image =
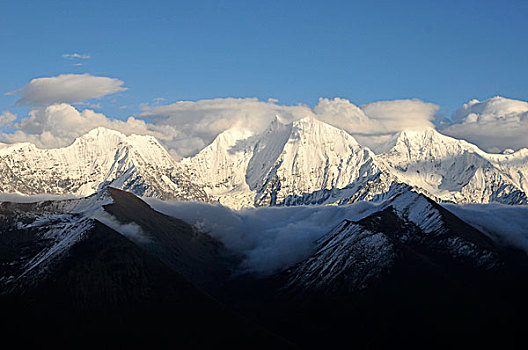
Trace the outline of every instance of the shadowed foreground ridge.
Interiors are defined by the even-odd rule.
[[[152,347],[191,347],[208,348],[221,345],[234,346],[247,346],[256,341],[273,346],[287,344],[269,333],[236,315],[207,295],[170,267],[117,232],[95,219],[91,227],[83,233],[82,238],[72,246],[59,264],[51,265],[45,277],[21,290],[3,295],[0,299],[2,310],[2,331],[22,344],[33,345],[46,348],[58,348],[127,347],[142,344]],[[3,261],[10,256],[2,256]]]
[[[305,342],[311,346],[347,342],[353,332],[355,345],[383,347],[397,344],[432,347],[442,345],[451,347],[514,344],[519,340],[526,324],[525,317],[528,307],[525,296],[528,291],[528,260],[523,252],[495,245],[489,238],[440,206],[424,197],[431,207],[429,211],[431,219],[437,212],[440,225],[431,233],[407,218],[396,197],[393,204],[357,222],[346,220],[318,241],[318,251],[310,257],[281,275],[286,281],[281,291],[283,306],[291,309],[287,314],[305,314],[304,326],[296,336],[300,339],[309,335]],[[322,331],[328,338],[309,336]]]
[[[208,235],[197,230],[187,223],[179,219],[162,214],[154,210],[146,203],[132,193],[109,187],[108,191],[111,195],[113,203],[105,205],[103,209],[123,224],[133,223],[141,228],[141,239],[134,242],[143,248],[189,280],[198,285],[207,288],[213,285],[221,284],[228,279],[240,258],[227,250],[222,243]]]
[[[270,347],[333,348],[343,345],[362,348],[381,348],[400,345],[411,347],[508,345],[519,339],[525,325],[528,261],[525,253],[501,245],[424,195],[409,191],[391,197],[360,219],[346,219],[316,241],[312,255],[286,270],[266,278],[233,274],[243,258],[231,252],[220,242],[179,219],[159,213],[134,194],[109,187],[108,193],[99,198],[31,203],[0,203],[0,306],[3,312],[2,330],[22,343],[42,347],[117,347],[143,344],[153,348],[175,347],[208,348],[226,345],[232,347]],[[113,229],[96,219],[71,209],[95,204],[100,213],[111,216],[119,224]],[[117,232],[119,225],[136,225],[139,231],[135,236]]]

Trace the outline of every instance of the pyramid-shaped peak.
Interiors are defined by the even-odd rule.
[[[435,137],[441,134],[436,130],[432,127],[428,126],[426,127],[411,128],[405,129],[403,130],[398,133],[399,137],[406,137],[410,138],[423,137]]]
[[[450,137],[443,134],[431,127],[416,129],[406,129],[401,131],[395,135],[386,143],[379,147],[378,154],[389,153],[397,153],[410,155],[415,154],[443,155],[454,152],[461,153],[468,151],[474,153],[485,153],[476,146],[466,141]]]
[[[224,131],[217,135],[211,143],[202,150],[203,151],[207,149],[228,149],[238,143],[248,139],[249,138],[254,135],[254,132],[246,128],[237,125]]]
[[[378,147],[378,153],[384,153],[389,151],[393,148],[399,145],[421,144],[434,142],[435,139],[439,139],[445,136],[441,134],[432,127],[423,127],[421,128],[410,128],[402,130],[395,134],[387,141],[383,144]]]
[[[91,130],[85,134],[80,136],[76,138],[71,145],[66,147],[63,149],[68,149],[72,148],[76,149],[79,147],[83,148],[96,149],[112,149],[116,147],[119,143],[126,139],[126,136],[120,132],[102,127],[98,127]]]
[[[314,137],[321,140],[328,139],[328,142],[337,141],[336,137],[340,139],[345,139],[350,143],[354,144],[359,145],[355,138],[344,130],[331,125],[318,119],[313,116],[308,116],[297,120],[292,123],[292,135],[297,135],[302,134],[308,136]]]
[[[455,144],[462,143],[467,143],[467,142],[447,136],[441,133],[432,127],[424,127],[422,128],[417,128],[405,129],[396,134],[395,139],[395,144],[402,142],[409,143],[409,142],[422,144],[439,143],[451,143]]]
[[[293,122],[292,124],[296,126],[305,125],[320,125],[332,127],[330,125],[323,122],[316,118],[312,115],[308,115]]]

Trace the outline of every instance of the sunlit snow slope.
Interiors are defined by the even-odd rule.
[[[181,176],[180,167],[154,137],[133,135],[127,137],[121,133],[103,128],[97,128],[78,138],[69,147],[54,149],[40,149],[30,143],[16,144],[0,149],[0,191],[5,193],[38,194],[61,194],[90,195],[108,186],[118,187],[142,195],[164,198],[198,199],[206,200],[205,193]]]
[[[195,182],[200,183],[211,197],[230,207],[281,205],[321,204],[343,204],[360,200],[374,200],[399,191],[404,185],[398,182],[382,164],[378,162],[374,153],[367,148],[359,145],[353,137],[344,131],[312,118],[305,118],[286,125],[276,119],[263,134],[252,135],[237,129],[231,129],[221,134],[207,147],[194,157],[183,160]]]

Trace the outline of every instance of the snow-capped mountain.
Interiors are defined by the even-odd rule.
[[[70,194],[82,196],[90,195],[108,186],[127,189],[137,194],[168,199],[173,198],[206,200],[206,193],[183,177],[179,166],[154,137],[133,135],[127,137],[121,133],[103,128],[97,128],[78,138],[69,147],[54,149],[40,149],[29,143],[15,144],[0,149],[0,191],[10,193],[31,194]]]
[[[524,191],[524,193],[528,194],[528,149],[524,148],[514,152],[506,152],[502,154],[494,154],[482,153],[480,154],[488,160],[505,174],[508,175],[510,180],[519,188]]]
[[[360,144],[346,132],[313,118],[305,118],[286,125],[276,119],[264,133],[256,135],[239,128],[230,129],[221,134],[208,146],[195,156],[183,160],[193,181],[202,185],[209,196],[227,206],[238,208],[246,206],[319,204],[343,204],[361,200],[381,200],[400,192],[404,186],[410,186],[436,200],[457,203],[482,203],[497,202],[507,204],[528,204],[527,160],[528,153],[521,151],[507,155],[495,155],[486,153],[470,143],[443,135],[431,128],[401,131],[385,144],[378,155]]]
[[[355,139],[344,131],[312,118],[305,118],[287,125],[274,124],[261,137],[255,146],[253,156],[249,162],[246,174],[246,180],[250,188],[257,193],[255,200],[256,205],[285,205],[335,203],[343,204],[361,199],[372,200],[390,191],[395,180],[377,160],[375,156],[369,149],[359,145]]]
[[[127,190],[141,196],[175,199],[207,201],[212,200],[233,208],[268,206],[320,204],[348,204],[359,200],[380,201],[411,188],[436,200],[455,203],[479,203],[528,204],[528,150],[524,149],[509,154],[490,154],[467,142],[443,135],[431,128],[416,130],[404,130],[396,135],[378,150],[378,154],[361,145],[348,133],[314,118],[309,117],[286,124],[277,119],[262,133],[257,134],[240,127],[231,128],[218,135],[215,140],[196,155],[176,162],[153,136],[127,136],[112,130],[97,128],[78,138],[68,147],[56,149],[40,149],[29,143],[5,145],[0,150],[0,192],[26,194],[65,194],[83,196],[90,195],[110,186]]]
[[[405,130],[394,136],[378,154],[359,144],[349,133],[310,117],[286,124],[277,119],[263,132],[256,134],[240,127],[226,130],[198,154],[177,163],[153,137],[122,134],[102,128],[95,129],[61,149],[40,149],[31,144],[3,145],[0,149],[0,191],[23,194],[70,194],[89,197],[36,203],[0,203],[0,302],[3,308],[14,305],[9,315],[21,315],[19,304],[32,310],[35,305],[64,305],[65,300],[72,302],[73,308],[111,310],[114,305],[150,310],[154,304],[168,316],[181,315],[181,304],[194,315],[204,299],[212,301],[204,291],[237,311],[244,310],[257,321],[268,312],[270,329],[296,333],[297,324],[303,327],[302,337],[291,336],[297,343],[312,345],[304,324],[313,325],[314,334],[340,340],[339,334],[350,339],[350,329],[355,329],[370,342],[381,330],[392,338],[403,331],[410,337],[444,327],[466,331],[469,324],[479,331],[482,314],[489,325],[525,311],[526,275],[528,268],[524,243],[490,228],[489,222],[464,221],[436,202],[527,204],[528,150],[490,155],[472,144],[442,135],[433,129]],[[122,188],[141,196],[219,202],[234,209],[250,206],[338,205],[339,216],[313,236],[305,234],[314,221],[301,221],[295,228],[272,216],[264,216],[281,230],[257,240],[240,237],[256,234],[240,213],[221,208],[215,212],[200,209],[204,204],[172,203],[196,214],[196,226],[155,211],[138,197],[110,187]],[[260,260],[281,260],[281,272],[261,278],[232,273],[253,250]],[[269,247],[281,245],[294,252],[301,243],[306,254],[285,261]],[[63,306],[28,313],[13,329],[37,315],[50,315]],[[287,209],[247,209],[250,216],[259,211],[289,215]],[[244,225],[238,231],[222,215],[228,212]],[[296,229],[306,241],[289,240]],[[221,225],[227,234],[212,235]],[[201,335],[204,316],[197,316]],[[210,227],[211,237],[197,228]],[[346,206],[360,200],[376,202]],[[324,221],[327,214],[318,214],[315,220]],[[213,225],[201,225],[208,215]],[[141,314],[136,320],[156,320]],[[213,237],[232,243],[226,247]],[[227,323],[222,318],[212,326]],[[331,232],[323,234],[344,218]],[[459,314],[471,316],[460,320]]]
[[[528,204],[525,175],[521,172],[526,171],[526,158],[522,158],[522,151],[517,155],[492,155],[465,141],[452,138],[441,134],[432,128],[415,130],[406,130],[396,134],[384,147],[384,151],[378,156],[384,160],[399,180],[408,184],[422,189],[428,194],[445,201],[457,203],[482,203],[497,202],[507,204]]]
[[[185,173],[189,175],[191,180],[201,185],[208,195],[223,204],[230,207],[241,207],[253,205],[250,191],[245,181],[245,170],[252,154],[252,148],[254,141],[253,134],[245,129],[233,128],[225,131],[217,136],[214,141],[193,157],[184,159],[180,162],[186,170]]]
[[[359,200],[371,200],[383,198],[389,193],[397,193],[405,185],[397,181],[369,149],[358,144],[354,138],[344,131],[310,117],[298,120],[289,124],[284,124],[276,119],[263,134],[253,135],[238,129],[231,129],[221,134],[207,147],[195,156],[182,161],[188,168],[194,182],[203,185],[208,195],[226,205],[236,207],[249,206],[320,204],[343,204]]]

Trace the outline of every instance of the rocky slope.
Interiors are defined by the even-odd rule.
[[[331,344],[337,346],[354,338],[354,344],[367,348],[385,348],[399,344],[406,347],[421,348],[433,345],[443,347],[451,344],[458,348],[490,345],[515,344],[524,324],[523,315],[528,306],[525,297],[528,287],[525,280],[528,269],[528,260],[524,252],[506,247],[483,234],[423,195],[409,192],[397,196],[381,205],[378,211],[358,221],[345,220],[317,242],[315,254],[277,276],[275,282],[279,284],[280,308],[268,319],[281,319],[286,324],[291,324],[296,338],[305,346],[314,348]],[[297,328],[293,315],[302,315],[302,325]]]

